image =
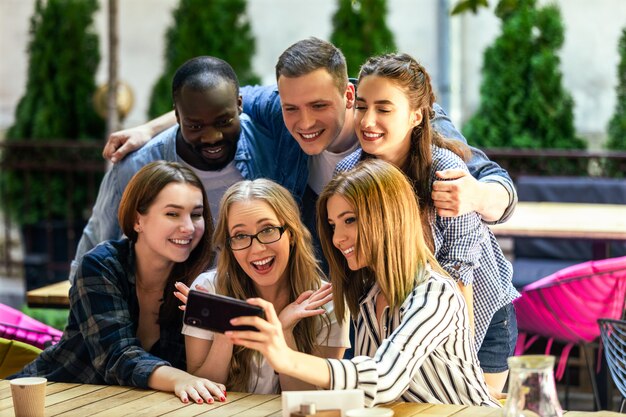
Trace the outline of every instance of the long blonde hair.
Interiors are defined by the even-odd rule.
[[[311,235],[300,219],[300,212],[297,204],[287,189],[267,179],[258,179],[251,181],[247,180],[236,183],[226,191],[221,201],[219,215],[214,236],[214,245],[218,249],[216,287],[218,293],[241,299],[258,296],[252,281],[242,269],[226,244],[229,236],[228,225],[229,210],[234,202],[263,201],[271,207],[286,229],[285,235],[289,238],[291,247],[287,270],[290,285],[289,302],[293,302],[303,291],[319,289],[321,280],[325,278],[315,258]],[[259,354],[255,351],[235,346],[231,361],[227,383],[227,389],[237,391],[247,391],[251,373],[250,365],[254,356]],[[303,319],[292,329],[298,350],[307,353],[312,353],[317,339],[316,328],[319,320],[328,320],[327,316],[318,316]]]
[[[335,311],[339,321],[343,317],[344,305],[341,300],[345,300],[353,318],[358,314],[358,301],[376,281],[392,309],[401,305],[416,285],[426,279],[425,268],[428,263],[439,272],[443,272],[424,240],[417,199],[413,189],[406,176],[392,164],[376,159],[369,159],[358,164],[354,169],[338,174],[325,188],[319,197],[317,209],[317,223],[323,252],[329,264]],[[351,271],[343,254],[333,244],[333,231],[328,221],[328,200],[334,195],[340,195],[348,201],[356,214],[358,235],[354,247],[358,258],[364,260],[367,266],[356,271]]]

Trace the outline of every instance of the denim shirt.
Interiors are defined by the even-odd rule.
[[[123,235],[118,223],[117,214],[123,192],[133,175],[146,164],[159,160],[182,162],[176,152],[176,138],[179,127],[175,125],[161,133],[141,148],[132,153],[112,167],[103,178],[91,216],[84,230],[71,266],[70,278],[72,282],[78,261],[86,253],[101,242],[112,239],[118,239]],[[245,113],[240,115],[241,131],[234,159],[236,167],[245,179],[269,178],[284,186],[299,200],[304,192],[307,180],[307,172],[306,159],[297,142],[290,137],[286,140],[281,137],[272,135],[270,130],[253,121]]]
[[[281,151],[283,151],[282,145],[289,142],[297,143],[288,130],[283,121],[279,94],[276,85],[270,86],[246,86],[241,89],[244,112],[250,116],[255,122],[265,128],[275,137],[281,138]],[[478,149],[471,146],[472,156],[466,164],[472,176],[482,182],[495,182],[502,185],[507,191],[509,196],[509,203],[501,218],[497,221],[484,223],[491,224],[503,223],[510,218],[517,203],[517,192],[507,171],[488,158],[485,153]],[[435,103],[433,107],[435,115],[431,122],[434,129],[446,138],[459,140],[467,144],[467,140],[455,127],[441,106]],[[317,197],[314,193],[306,193],[309,197],[302,201],[303,212],[314,210]],[[304,161],[304,167],[306,168],[307,155],[301,151],[301,157]],[[302,174],[308,179],[308,169]],[[286,163],[284,168],[294,171]],[[352,83],[356,85],[356,80],[350,79]],[[354,141],[358,140],[355,134]],[[284,149],[290,151],[289,147]],[[311,226],[307,221],[307,226]]]

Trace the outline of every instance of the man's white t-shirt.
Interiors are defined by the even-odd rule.
[[[349,322],[348,311],[346,308],[346,316],[343,321],[343,325],[338,324],[334,312],[333,303],[332,301],[324,305],[329,323],[324,320],[317,320],[320,326],[317,330],[317,346],[350,348],[349,333]],[[262,356],[259,364],[256,359],[251,368],[251,377],[248,387],[248,391],[252,393],[263,394],[275,394],[280,393],[280,386],[279,377],[267,361]],[[214,269],[197,276],[190,288],[195,288],[198,284],[204,287],[211,293],[216,293],[215,285],[216,273]],[[214,332],[207,330],[183,324],[182,333],[187,336],[191,336],[203,339],[210,340],[214,340]]]
[[[235,162],[231,161],[226,167],[218,171],[206,171],[197,169],[193,167],[181,160],[181,162],[189,168],[194,171],[201,181],[207,194],[211,212],[213,219],[215,225],[217,222],[220,202],[226,190],[232,185],[245,179],[236,167]]]
[[[309,172],[308,185],[318,196],[324,188],[333,177],[334,171],[337,163],[353,152],[359,146],[359,142],[357,141],[348,149],[339,153],[335,153],[325,150],[320,154],[310,156],[308,164]]]

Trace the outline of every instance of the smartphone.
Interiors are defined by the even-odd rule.
[[[231,330],[247,330],[258,331],[257,328],[250,326],[234,326],[230,324],[230,320],[237,317],[246,316],[258,316],[264,319],[264,312],[262,308],[248,303],[242,300],[222,295],[212,294],[195,290],[190,290],[188,296],[184,318],[185,324],[221,333]]]

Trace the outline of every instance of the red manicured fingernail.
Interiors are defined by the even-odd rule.
[[[200,404],[204,402],[203,401],[201,398],[196,401],[199,405]]]
[[[187,403],[188,401],[188,399],[186,398],[182,400],[184,402],[182,403]]]
[[[214,402],[213,398],[211,398],[206,402],[209,403],[213,403]]]
[[[226,401],[226,398],[224,397],[220,397],[220,399],[222,402]]]

